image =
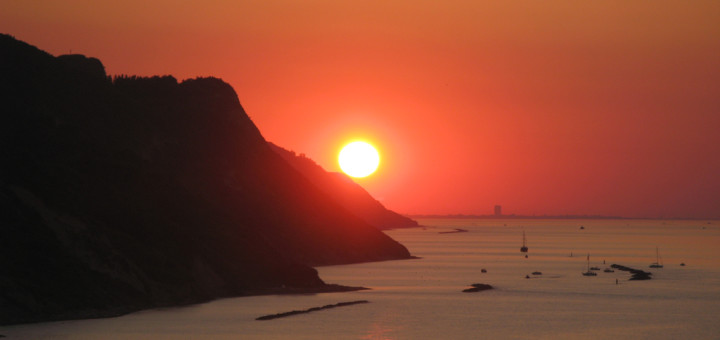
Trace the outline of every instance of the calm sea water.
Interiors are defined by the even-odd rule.
[[[493,339],[638,339],[720,339],[720,221],[594,220],[525,220],[425,219],[419,221],[428,228],[390,230],[388,234],[408,247],[410,252],[422,259],[323,267],[317,269],[326,282],[373,288],[367,291],[287,296],[265,296],[224,299],[188,307],[144,311],[116,318],[45,323],[0,328],[0,333],[11,338],[159,339],[166,338],[218,339]],[[603,268],[615,263],[653,272],[653,279],[648,281],[628,281],[629,273],[618,271],[611,273],[599,272],[597,277],[582,277],[587,265],[587,254],[590,254],[590,265]],[[255,321],[259,316],[355,300],[367,300],[371,302],[266,321]],[[476,293],[461,293],[473,283],[492,284],[497,289]],[[655,260],[657,246],[665,268],[652,270],[647,266]],[[528,259],[520,251],[523,230],[527,234]],[[456,228],[469,230],[461,233],[442,233]],[[543,275],[531,275],[538,270]]]

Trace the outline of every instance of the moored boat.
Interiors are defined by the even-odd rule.
[[[648,266],[651,268],[663,268],[663,264],[660,262],[659,257],[659,251],[657,246],[656,249],[656,262],[653,263]]]
[[[587,271],[582,273],[583,276],[597,276],[597,273],[596,273],[592,271],[591,270],[589,263],[589,253],[587,256]]]
[[[523,244],[521,248],[520,249],[521,252],[528,252],[528,247],[526,245],[526,238],[524,230],[523,232]]]

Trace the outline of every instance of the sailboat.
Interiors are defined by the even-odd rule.
[[[523,230],[523,245],[520,249],[521,252],[528,252],[528,247],[526,245],[526,240],[525,233]]]
[[[656,262],[653,263],[648,266],[651,268],[663,268],[663,264],[660,263],[659,258],[659,251],[657,246],[656,249]]]
[[[582,273],[583,276],[597,276],[597,273],[594,272],[590,270],[589,259],[589,253],[587,256],[587,267],[588,267],[587,271]]]

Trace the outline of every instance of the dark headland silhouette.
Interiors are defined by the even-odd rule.
[[[328,172],[311,159],[301,154],[300,155],[269,142],[272,149],[320,189],[335,200],[347,210],[380,229],[418,227],[418,222],[387,209],[378,201],[371,196],[367,191],[344,174],[336,172]]]
[[[178,82],[174,77],[108,77],[100,60],[79,55],[55,57],[8,35],[0,35],[0,286],[0,324],[116,315],[140,309],[200,302],[220,297],[283,291],[319,291],[343,288],[325,284],[311,266],[410,258],[408,250],[359,217],[315,185],[273,151],[242,108],[232,87],[217,78],[201,78]]]

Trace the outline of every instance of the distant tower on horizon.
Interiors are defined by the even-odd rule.
[[[497,216],[502,216],[502,209],[501,205],[495,205],[494,210],[494,215]]]

